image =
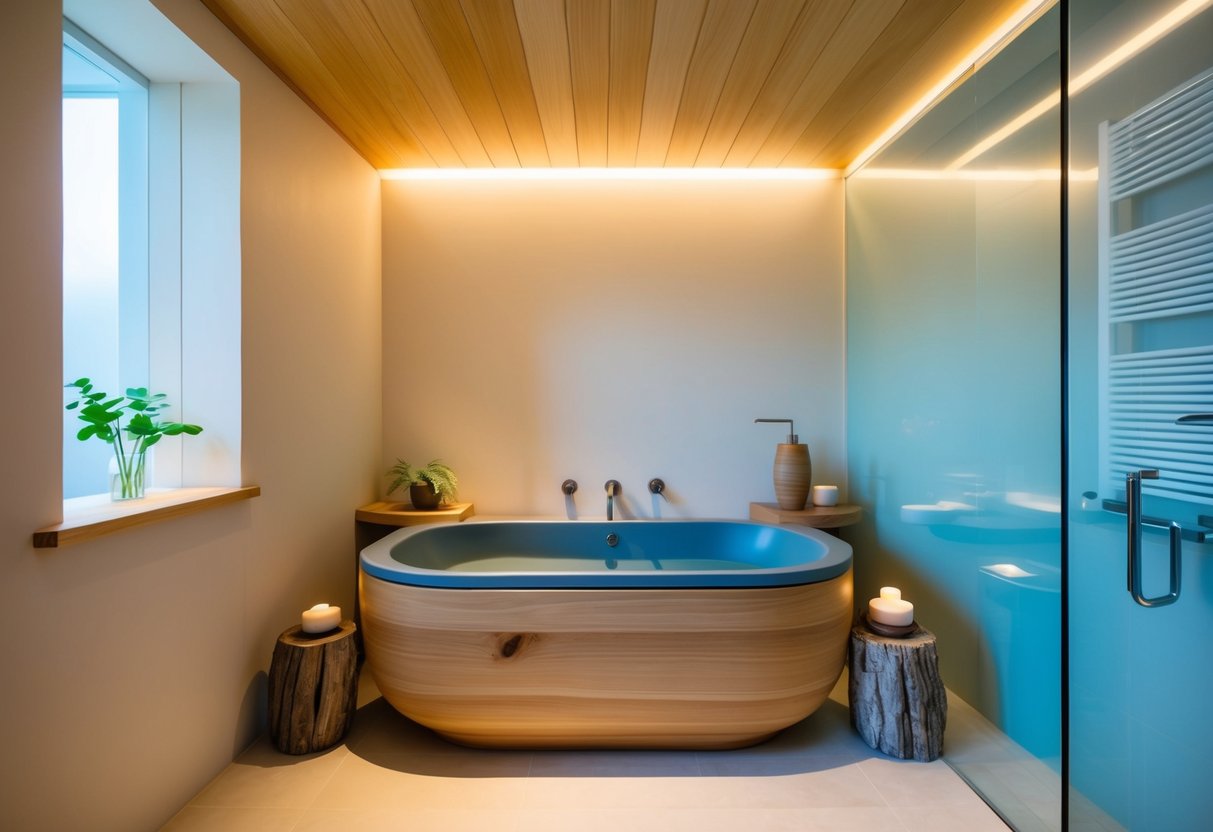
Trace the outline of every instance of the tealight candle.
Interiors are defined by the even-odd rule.
[[[902,600],[900,590],[895,587],[881,587],[880,596],[869,601],[868,615],[869,619],[875,622],[891,626],[908,626],[914,623],[914,607],[910,602]]]
[[[839,496],[838,491],[838,487],[834,485],[816,485],[812,487],[812,503],[816,506],[829,507],[838,505]]]
[[[331,606],[326,603],[322,603],[302,612],[302,631],[308,633],[324,633],[339,627],[341,619],[341,610],[339,606]]]

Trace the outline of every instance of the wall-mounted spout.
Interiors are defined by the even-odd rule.
[[[614,498],[621,492],[621,485],[617,480],[612,479],[603,484],[607,495],[607,521],[613,520],[613,510]]]

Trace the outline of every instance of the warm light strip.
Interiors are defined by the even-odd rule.
[[[963,167],[1026,126],[1054,108],[1060,103],[1060,87],[1022,113],[983,139],[947,166],[947,170],[955,170]]]
[[[848,165],[844,175],[849,176],[865,164],[904,130],[907,126],[932,107],[945,92],[964,77],[976,71],[998,53],[1009,38],[1053,6],[1057,0],[1029,0],[1021,6],[999,27],[971,51],[933,87],[899,117]]]
[[[679,181],[786,180],[823,180],[840,178],[842,172],[832,169],[798,168],[666,168],[585,167],[581,168],[416,168],[382,169],[378,172],[383,180],[673,180]]]
[[[1213,4],[1213,0],[1186,0],[1111,51],[1093,65],[1070,80],[1069,91],[1071,96],[1077,94],[1125,63]],[[1050,111],[1060,103],[1060,87],[976,144],[947,167],[952,170],[962,167],[980,156],[1044,114]]]
[[[1076,94],[1104,76],[1213,4],[1213,0],[1186,0],[1098,61],[1093,66],[1071,79],[1069,84],[1071,95]]]
[[[859,179],[868,179],[940,181],[1060,181],[1061,173],[1059,168],[1048,168],[1033,170],[999,169],[977,170],[939,170],[883,168],[865,168],[854,175]],[[1072,181],[1098,181],[1098,167],[1082,171],[1071,171],[1068,178]]]

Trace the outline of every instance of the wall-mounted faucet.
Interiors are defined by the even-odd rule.
[[[655,495],[663,495],[666,486],[663,480],[659,478],[652,478],[648,484],[648,490]]]
[[[621,491],[621,484],[616,480],[610,479],[603,485],[607,495],[607,521],[613,521],[613,509],[614,499]]]
[[[578,490],[578,485],[576,481],[572,479],[565,479],[561,486],[561,490],[564,495],[569,496],[573,495]]]

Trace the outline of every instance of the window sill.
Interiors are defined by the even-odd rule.
[[[64,521],[38,530],[33,533],[33,547],[38,548],[57,548],[127,529],[202,511],[260,495],[260,486],[240,487],[205,487],[170,489],[150,489],[144,499],[117,503],[111,502],[108,495],[97,495],[64,500]]]

